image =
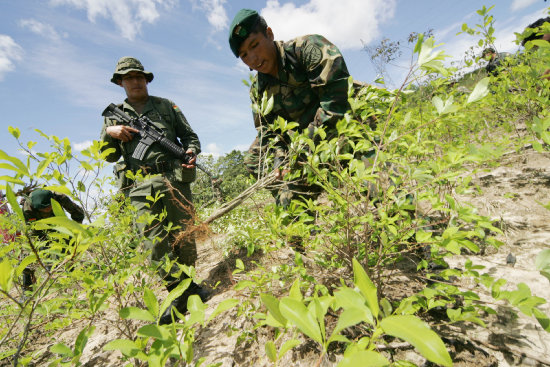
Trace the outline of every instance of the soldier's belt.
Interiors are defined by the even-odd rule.
[[[138,169],[141,169],[144,174],[161,174],[165,172],[170,171],[182,165],[178,159],[173,161],[162,161],[140,165]]]

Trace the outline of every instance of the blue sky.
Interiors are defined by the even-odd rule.
[[[119,103],[125,98],[123,89],[109,82],[117,60],[122,56],[136,56],[156,77],[149,87],[150,94],[172,99],[179,105],[199,137],[205,153],[224,154],[234,149],[246,150],[255,135],[251,115],[247,88],[242,84],[242,79],[248,79],[249,70],[230,52],[227,41],[228,27],[235,13],[244,6],[260,11],[274,31],[276,39],[287,40],[306,33],[321,33],[338,46],[344,55],[350,72],[355,79],[370,83],[377,77],[363,45],[373,46],[383,38],[404,41],[409,33],[433,29],[438,43],[443,43],[447,53],[459,60],[475,40],[464,36],[455,36],[464,22],[474,24],[481,19],[474,12],[483,5],[490,6],[495,3],[496,34],[499,51],[516,51],[514,32],[521,32],[527,24],[545,15],[550,4],[541,0],[460,1],[428,0],[306,0],[300,1],[172,0],[0,0],[0,125],[3,150],[12,155],[18,154],[15,140],[7,133],[8,126],[20,127],[23,140],[42,141],[34,129],[40,129],[46,133],[69,138],[77,151],[99,137],[102,122],[101,113],[110,102]],[[391,69],[392,82],[398,83],[402,77],[404,68],[395,67]],[[401,65],[406,65],[411,56],[405,52]]]

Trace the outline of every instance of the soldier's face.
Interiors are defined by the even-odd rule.
[[[141,101],[147,99],[148,95],[147,82],[144,74],[136,71],[132,71],[122,76],[120,83],[120,85],[124,88],[129,101],[131,102],[136,101]]]
[[[239,49],[239,56],[244,63],[250,68],[259,72],[277,77],[278,68],[276,48],[274,42],[274,38],[272,30],[268,27],[266,31],[266,35],[260,32],[250,34],[242,44]]]

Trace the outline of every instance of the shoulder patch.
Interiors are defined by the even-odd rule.
[[[322,57],[322,51],[317,45],[309,43],[304,48],[302,52],[305,64],[311,66],[316,65],[321,61]]]
[[[174,104],[173,106],[173,110],[174,109],[176,113],[180,113],[181,111],[178,106]]]

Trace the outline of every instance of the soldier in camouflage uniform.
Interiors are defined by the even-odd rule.
[[[321,35],[310,35],[302,36],[286,42],[274,41],[274,34],[263,18],[254,10],[242,9],[236,15],[230,27],[229,40],[230,47],[235,56],[240,58],[251,70],[256,70],[257,74],[252,84],[250,92],[252,102],[259,105],[259,101],[265,92],[274,99],[273,110],[266,116],[260,116],[257,112],[253,113],[255,127],[258,131],[258,136],[251,146],[245,158],[245,163],[250,171],[257,174],[260,158],[266,154],[266,148],[276,135],[267,128],[279,116],[290,122],[298,122],[300,131],[307,128],[312,136],[315,127],[323,126],[328,134],[327,140],[335,133],[336,122],[350,109],[347,96],[349,74],[344,59],[338,48]],[[286,184],[275,195],[279,204],[287,206],[296,193],[305,198],[315,198],[320,192],[320,187],[308,185],[304,182]],[[275,163],[283,160],[288,150],[289,140],[287,136],[276,144],[274,153]],[[277,178],[281,179],[286,170],[280,169]]]
[[[42,219],[49,218],[54,216],[51,203],[51,198],[59,203],[63,209],[67,211],[71,216],[72,220],[81,223],[85,217],[83,209],[72,201],[70,198],[65,195],[42,189],[35,189],[29,196],[24,198],[21,203],[24,217],[27,223],[31,223]],[[35,279],[34,273],[34,269],[27,267],[23,270],[23,291],[30,291]],[[41,241],[47,241],[47,231],[41,230],[35,230],[30,234],[37,237]]]
[[[184,230],[193,217],[192,195],[190,185],[196,176],[195,160],[201,149],[199,139],[176,104],[168,99],[148,95],[147,84],[152,81],[154,76],[151,72],[145,71],[140,61],[131,57],[122,57],[118,62],[111,81],[125,89],[127,99],[118,107],[132,117],[147,116],[155,125],[163,131],[168,139],[183,147],[192,158],[186,164],[157,143],[152,144],[141,161],[131,157],[140,140],[137,130],[118,121],[105,118],[101,135],[101,140],[106,143],[102,150],[114,148],[114,152],[107,156],[107,161],[116,163],[122,156],[123,168],[117,170],[123,174],[128,170],[136,173],[139,169],[144,174],[151,174],[143,182],[126,182],[121,184],[140,216],[144,214],[160,215],[166,210],[166,217],[147,226],[138,224],[148,239],[146,246],[152,250],[151,259],[154,263],[159,263],[158,272],[166,282],[169,291],[175,288],[187,275],[176,278],[164,271],[162,265],[165,256],[181,264],[194,265],[197,257],[196,241],[189,235],[183,243],[176,243],[174,232],[169,233],[164,229],[170,222]],[[172,323],[172,307],[182,313],[187,311],[187,298],[192,294],[197,294],[205,301],[208,295],[206,291],[193,282],[183,295],[174,301],[161,317],[159,324]],[[155,197],[159,194],[163,196],[153,204],[146,197]],[[179,270],[175,266],[172,271]]]

